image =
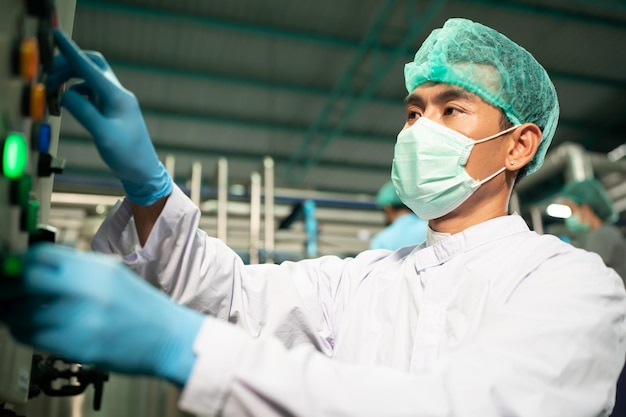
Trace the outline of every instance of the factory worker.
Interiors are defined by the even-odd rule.
[[[597,179],[586,179],[588,180],[568,182],[560,192],[565,204],[572,210],[572,215],[565,219],[566,226],[573,235],[577,246],[600,255],[606,265],[614,269],[626,281],[626,242],[621,232],[614,224],[618,217],[612,202],[603,185]]]
[[[614,403],[616,380],[624,362],[626,335],[626,294],[621,278],[596,255],[573,247],[552,236],[532,233],[520,216],[507,214],[508,200],[516,178],[538,170],[553,136],[559,112],[555,89],[546,72],[528,52],[497,31],[464,19],[451,19],[430,34],[406,68],[406,120],[395,145],[392,178],[402,202],[430,223],[425,244],[396,251],[368,250],[352,258],[325,257],[276,265],[247,265],[222,242],[198,230],[199,211],[173,182],[157,159],[135,97],[121,86],[101,55],[81,52],[62,33],[55,34],[62,56],[56,63],[52,84],[76,77],[85,81],[63,94],[62,105],[90,131],[102,158],[123,184],[127,196],[111,213],[93,241],[94,249],[114,256],[83,254],[44,245],[29,250],[23,279],[2,284],[0,317],[20,341],[117,371],[160,376],[182,387],[180,408],[195,414],[233,416],[517,416],[568,417],[608,415]]]
[[[427,222],[416,216],[415,213],[404,204],[398,195],[392,181],[387,181],[379,190],[377,194],[377,206],[384,211],[386,227],[375,235],[373,237],[370,242],[370,249],[386,249],[394,251],[405,246],[420,244],[424,241],[426,236]]]

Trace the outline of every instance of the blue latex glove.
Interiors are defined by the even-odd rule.
[[[162,377],[180,386],[184,386],[195,361],[192,344],[205,318],[202,314],[177,304],[164,294],[143,281],[125,266],[112,257],[99,254],[77,252],[71,249],[43,243],[32,248],[26,254],[24,278],[0,281],[0,321],[5,322],[16,339],[26,344],[62,355],[76,362],[94,364],[118,372]]]
[[[61,53],[56,56],[47,84],[48,89],[55,89],[73,77],[83,79],[84,83],[74,85],[63,94],[61,103],[91,134],[101,157],[113,172],[121,181],[129,200],[137,204],[147,206],[170,194],[172,190],[172,180],[165,168],[159,160],[149,135],[136,96],[122,86],[102,55],[94,52],[83,53],[62,31],[55,30],[54,34],[57,45]]]

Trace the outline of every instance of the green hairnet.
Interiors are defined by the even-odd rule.
[[[387,205],[396,206],[400,206],[404,204],[399,197],[393,184],[392,181],[387,181],[379,190],[377,196],[377,205],[382,208]]]
[[[466,19],[454,18],[448,20],[442,28],[436,29],[429,35],[415,55],[414,61],[405,65],[405,84],[409,93],[422,84],[429,81],[458,85],[471,92],[475,93],[487,102],[502,109],[504,113],[513,124],[534,123],[542,129],[542,139],[535,155],[528,165],[527,174],[533,173],[541,166],[556,129],[559,113],[559,104],[554,86],[545,70],[526,50],[495,30]]]
[[[615,210],[611,199],[602,184],[598,181],[594,179],[567,183],[563,188],[561,192],[561,196],[566,199],[570,200],[579,205],[589,205],[593,212],[604,221],[612,222],[617,220],[617,214]]]

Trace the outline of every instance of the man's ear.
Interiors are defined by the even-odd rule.
[[[532,159],[536,153],[542,137],[542,131],[535,123],[526,123],[521,125],[516,129],[512,133],[509,146],[506,157],[506,168],[510,171],[516,171],[527,165]]]

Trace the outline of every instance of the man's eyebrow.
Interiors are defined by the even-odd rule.
[[[410,93],[404,100],[404,103],[405,107],[409,105],[416,105],[419,107],[423,108],[424,106],[424,101],[422,97],[414,93]]]
[[[443,104],[452,100],[460,99],[467,101],[474,101],[478,97],[474,94],[462,88],[449,88],[437,94],[432,100],[434,104],[439,105]]]

